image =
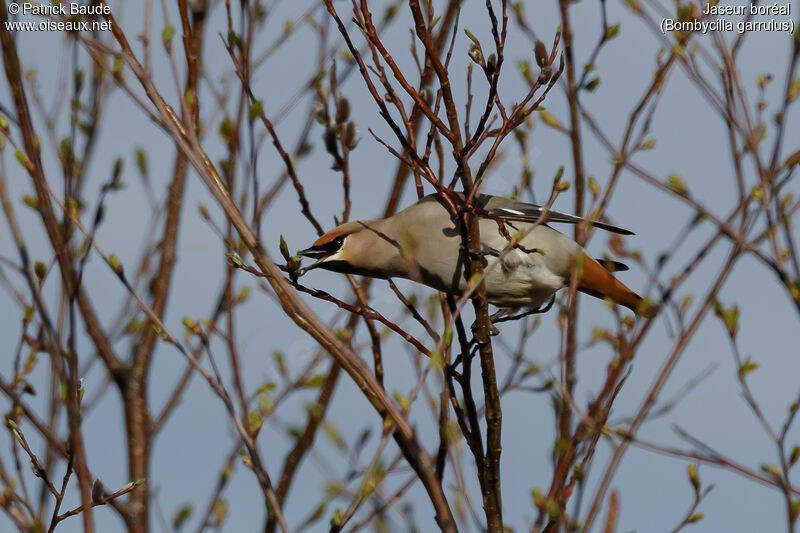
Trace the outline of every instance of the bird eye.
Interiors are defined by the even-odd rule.
[[[323,244],[316,245],[311,249],[316,253],[321,253],[332,254],[338,252],[342,247],[346,236],[338,236],[338,237],[327,242]]]

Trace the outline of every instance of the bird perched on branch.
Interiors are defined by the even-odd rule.
[[[559,289],[569,286],[572,271],[577,272],[577,290],[599,298],[607,298],[640,314],[642,299],[610,273],[628,269],[623,263],[594,259],[574,240],[543,223],[536,224],[541,217],[548,222],[574,224],[584,222],[582,218],[547,210],[542,207],[505,198],[486,195],[476,195],[473,202],[474,212],[479,218],[480,250],[472,251],[483,258],[486,291],[489,302],[500,309],[498,316],[524,308],[542,307]],[[464,256],[461,252],[461,221],[453,218],[444,201],[438,194],[432,194],[393,216],[383,219],[345,223],[323,235],[311,247],[298,253],[317,261],[302,270],[301,274],[317,268],[384,279],[396,277],[417,281],[438,290],[457,295],[463,293],[467,284],[464,278]],[[630,236],[630,231],[596,221],[586,223],[600,229]]]

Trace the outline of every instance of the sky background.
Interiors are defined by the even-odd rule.
[[[676,424],[717,450],[754,469],[777,460],[774,448],[743,400],[726,331],[712,313],[702,322],[660,397],[668,400],[710,367],[715,370],[666,415],[642,426],[640,437],[687,449],[673,429]],[[97,151],[87,174],[85,198],[92,208],[117,156],[124,158],[126,189],[107,198],[106,220],[96,236],[100,247],[133,266],[151,230],[145,191],[135,171],[134,149],[142,146],[148,153],[153,188],[161,198],[172,173],[175,146],[122,91],[115,90],[108,101]],[[696,198],[714,213],[727,216],[737,198],[724,123],[681,69],[673,69],[651,127],[656,148],[633,159],[659,178],[678,173]],[[719,300],[741,308],[740,351],[761,365],[749,382],[769,422],[778,427],[798,393],[800,327],[797,313],[771,273],[749,256],[742,258],[723,287]],[[192,502],[196,510],[187,530],[194,530],[232,445],[233,431],[223,406],[203,381],[194,378],[174,416],[154,443],[150,488],[167,521],[182,504]],[[503,397],[503,496],[505,521],[522,532],[536,515],[530,488],[549,487],[554,430],[549,395],[513,392]],[[604,48],[596,63],[602,82],[594,93],[583,93],[583,102],[615,143],[620,141],[629,114],[651,80],[664,36],[649,29],[619,1],[607,1],[609,23],[620,23],[620,34]],[[219,224],[224,218],[196,173],[190,169],[178,245],[178,259],[165,324],[182,334],[181,318],[209,316],[225,269],[224,246],[195,209],[203,201]],[[624,171],[607,213],[613,223],[637,232],[624,242],[651,262],[665,251],[672,254],[662,279],[669,280],[715,231],[707,221],[676,245],[675,237],[694,214],[685,205]],[[621,494],[620,531],[671,531],[693,503],[684,460],[660,455],[630,447],[611,485]],[[239,275],[237,285],[253,288],[251,299],[238,311],[240,352],[248,391],[277,378],[272,351],[285,352],[289,373],[298,373],[315,353],[317,344],[283,315],[273,296],[257,290],[254,280]],[[692,531],[781,531],[787,528],[782,494],[725,470],[701,466],[702,482],[716,485],[699,509],[706,516]],[[351,156],[353,219],[375,218],[382,212],[396,164],[392,156],[366,132],[369,127],[385,140],[393,139],[356,72],[341,84],[361,133],[361,142]],[[316,60],[314,30],[305,25],[253,77],[253,88],[269,117],[275,117],[307,79]],[[83,421],[90,466],[110,489],[128,483],[122,414],[118,393],[112,387]],[[752,103],[757,97],[756,76],[774,73],[765,100],[775,103],[782,94],[792,35],[786,32],[749,33],[738,59],[742,82]],[[636,412],[676,339],[661,317],[641,347],[610,419],[619,421]],[[340,178],[319,141],[323,127],[316,125],[311,137],[316,150],[297,167],[312,209],[327,230],[342,210]],[[59,73],[72,60],[62,34],[35,32],[16,36],[23,66],[32,70],[45,103],[54,101]],[[297,524],[323,496],[328,464],[341,476],[348,467],[320,434],[318,451],[307,458],[290,492],[285,512],[288,522]],[[295,191],[287,186],[263,219],[262,236],[269,253],[277,258],[280,234],[294,251],[309,246],[316,232],[299,212]],[[568,137],[539,123],[530,140],[536,199],[545,201],[558,166],[565,165],[565,179],[573,180]],[[229,515],[222,531],[259,531],[265,513],[255,477],[237,464],[235,477],[225,495]],[[292,442],[286,427],[305,422],[304,405],[317,395],[314,390],[303,393],[268,420],[258,440],[270,473],[275,477]],[[4,156],[11,193],[33,259],[49,261],[52,253],[36,214],[20,202],[34,188],[7,148]],[[366,427],[377,428],[377,415],[344,376],[330,405],[330,420],[352,444]],[[488,49],[491,39],[483,2],[464,1],[451,71],[458,102],[464,102],[468,39],[460,28],[467,27]],[[112,323],[126,292],[104,264],[94,256],[87,265],[84,284],[107,325]],[[176,349],[164,344],[157,347],[150,389],[152,410],[158,413],[186,364]],[[505,71],[499,94],[505,103],[516,102],[527,89],[513,62],[533,58],[532,45],[510,20]],[[209,17],[204,60],[211,79],[235,82],[219,32],[225,32],[224,5],[216,2]],[[580,352],[576,401],[585,406],[603,382],[611,350],[597,345]],[[584,64],[600,35],[599,2],[585,0],[572,7],[578,66]],[[412,354],[394,338],[384,344],[387,390],[409,392],[416,380]],[[0,338],[7,340],[0,373],[8,380],[20,326],[20,311],[8,291],[0,291]],[[483,192],[506,195],[517,182],[521,167],[518,146],[509,138],[504,159],[491,170]],[[526,355],[543,366],[558,356],[557,312],[551,311],[526,345]],[[723,240],[679,292],[701,301],[731,248]],[[256,50],[264,50],[310,2],[274,2]],[[176,92],[158,37],[164,24],[160,4],[154,3],[154,80],[169,102],[176,104]],[[549,44],[559,23],[556,2],[523,2],[533,29]],[[603,303],[583,296],[579,321],[580,344],[588,344],[594,326],[610,327],[614,319]],[[400,9],[399,20],[381,36],[402,67],[410,70],[408,10]],[[606,149],[584,128],[586,172],[605,187],[612,168]],[[310,101],[305,97],[276,127],[285,145],[293,147]],[[109,2],[128,35],[140,33],[144,16],[138,2]],[[284,169],[272,147],[266,143],[259,156],[258,177],[265,190]],[[341,276],[318,270],[304,278],[304,283],[348,298],[350,290]],[[389,317],[401,317],[402,309],[384,281],[373,285],[371,304]],[[408,495],[421,531],[433,531],[432,509],[417,484]],[[421,401],[412,419],[427,449],[434,449],[438,431]],[[566,124],[568,119],[564,90],[557,85],[545,103],[548,110]],[[98,531],[122,531],[122,523],[111,509],[96,508]],[[208,94],[200,93],[201,111],[212,133],[222,118]],[[86,398],[102,392],[106,376],[97,364],[86,374]],[[798,148],[797,109],[789,114],[783,156]],[[637,267],[618,277],[640,294],[649,288],[645,274]],[[307,302],[326,320],[347,320],[334,306],[307,298]],[[0,255],[16,260],[16,252],[4,219],[0,227]],[[219,137],[211,133],[202,143],[214,162],[226,153]],[[53,185],[61,183],[53,149],[46,142],[43,155]],[[608,250],[607,236],[596,231],[587,247],[596,257]],[[591,473],[603,472],[611,447],[600,443]],[[1,432],[0,456],[10,466],[9,433]],[[516,344],[517,326],[502,325],[500,339]],[[553,206],[561,212],[572,212],[571,190]],[[47,366],[41,363],[30,380],[44,388]],[[75,517],[58,526],[63,532],[81,531],[81,521]],[[510,366],[507,352],[496,350],[499,376]],[[0,82],[0,104],[13,108],[6,81]],[[433,291],[403,282],[399,286],[427,298]],[[472,83],[481,106],[486,90],[477,76]],[[361,457],[368,460],[379,439],[373,434]],[[50,282],[45,292],[54,308],[58,285]],[[414,187],[407,187],[401,206],[414,202]],[[325,531],[335,504],[313,531]],[[396,531],[406,530],[398,514],[389,513]],[[397,487],[407,474],[391,476],[386,486]],[[334,3],[342,16],[349,15],[349,2]],[[745,168],[749,185],[756,184],[752,165]],[[6,516],[0,516],[0,532],[12,527]],[[43,398],[34,396],[28,403],[42,410]],[[69,509],[79,501],[73,492],[64,507]],[[153,531],[163,531],[157,516],[152,516]],[[91,352],[86,338],[80,338],[78,348]],[[129,344],[120,341],[114,346],[125,355]],[[66,110],[60,116],[62,135],[66,130]],[[175,8],[169,5],[169,17],[177,27]],[[392,444],[384,455],[390,460],[397,452]],[[16,287],[23,281],[4,269]],[[795,25],[799,5],[790,1]],[[797,426],[788,442],[800,442]],[[374,13],[383,13],[383,3],[374,3]],[[730,43],[736,32],[721,34]],[[361,327],[356,342],[367,339]],[[699,41],[709,48],[711,35]],[[472,498],[480,515],[480,498]]]

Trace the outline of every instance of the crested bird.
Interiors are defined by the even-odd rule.
[[[473,202],[479,217],[480,250],[472,252],[480,254],[485,268],[485,285],[488,302],[500,309],[494,316],[509,314],[523,308],[538,308],[550,300],[558,290],[569,285],[573,268],[577,273],[577,290],[592,296],[611,300],[640,314],[641,298],[610,273],[628,269],[623,263],[592,258],[577,242],[538,220],[544,217],[546,222],[575,224],[583,222],[603,230],[625,235],[633,235],[630,231],[607,224],[549,210],[542,207],[501,197],[478,194]],[[453,218],[439,194],[432,194],[392,216],[384,219],[347,222],[324,234],[299,254],[317,261],[301,270],[301,274],[319,268],[331,271],[385,279],[397,277],[413,280],[438,290],[457,295],[462,294],[467,284],[464,278],[464,256],[461,252],[461,221]],[[499,220],[512,229],[505,232],[522,236],[517,247],[511,247],[508,238],[500,231]]]

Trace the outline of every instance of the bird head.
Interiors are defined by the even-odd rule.
[[[396,232],[389,219],[378,220],[350,222],[341,225],[318,238],[311,247],[299,252],[300,256],[316,259],[316,262],[301,270],[301,274],[313,269],[319,268],[341,273],[352,274],[384,279],[392,277],[408,277],[408,262],[403,257],[400,239],[395,236]]]
[[[382,274],[379,250],[375,246],[378,239],[373,229],[366,222],[350,222],[341,225],[326,233],[317,239],[312,246],[299,252],[300,256],[315,259],[314,263],[302,269],[302,273],[318,268],[341,273],[358,274],[382,278]]]

